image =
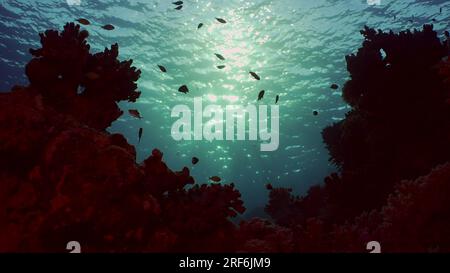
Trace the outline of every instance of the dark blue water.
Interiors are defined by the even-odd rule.
[[[66,22],[81,18],[88,18],[93,24],[85,27],[91,35],[89,40],[94,51],[98,51],[116,42],[120,43],[120,58],[132,58],[135,65],[143,71],[139,86],[144,95],[133,106],[123,102],[121,106],[125,111],[136,107],[145,119],[139,120],[126,114],[114,123],[109,131],[123,133],[137,148],[139,161],[145,159],[154,147],[159,147],[164,153],[164,159],[174,170],[190,165],[192,155],[201,160],[191,171],[198,182],[207,182],[209,176],[218,175],[226,182],[234,182],[242,193],[250,213],[263,206],[267,199],[266,183],[291,187],[298,193],[303,193],[312,185],[322,182],[323,177],[335,169],[328,161],[328,155],[321,138],[321,130],[326,126],[343,118],[348,109],[340,96],[340,90],[330,90],[330,83],[344,84],[347,78],[345,55],[355,52],[363,40],[358,31],[365,25],[385,30],[391,29],[397,31],[421,26],[432,22],[439,33],[449,28],[450,1],[429,1],[381,0],[381,5],[373,6],[362,0],[328,1],[323,0],[225,1],[186,1],[182,10],[175,10],[172,1],[156,1],[30,0],[18,1],[2,0],[0,4],[0,90],[7,91],[15,84],[28,84],[24,74],[24,66],[30,58],[27,49],[38,46],[38,33],[50,28],[61,29]],[[174,105],[183,104],[191,106],[193,97],[202,97],[205,104],[227,105],[232,104],[255,104],[258,92],[266,89],[264,104],[273,104],[276,95],[280,95],[280,146],[275,152],[260,152],[260,142],[244,141],[174,141],[169,130],[175,120],[169,116]],[[177,92],[178,86],[188,84],[191,93],[185,95]],[[137,132],[140,127],[145,128],[142,142],[137,144]],[[257,71],[262,80],[256,82],[247,71]],[[110,32],[99,27],[105,24],[112,24],[117,28]],[[161,73],[156,64],[163,64],[169,73]],[[227,25],[216,22],[215,17],[227,19]],[[220,53],[226,60],[220,61],[213,53]],[[216,65],[226,65],[226,69],[218,70]],[[198,23],[205,25],[197,31]],[[312,111],[319,111],[315,117]]]

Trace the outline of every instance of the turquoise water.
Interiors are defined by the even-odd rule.
[[[109,131],[123,133],[137,148],[139,161],[144,160],[155,146],[163,151],[165,160],[172,169],[180,169],[184,166],[191,166],[192,155],[198,157],[200,162],[190,169],[197,182],[207,182],[209,176],[219,175],[225,182],[234,182],[242,193],[250,214],[262,207],[267,199],[266,183],[291,187],[298,193],[303,193],[312,185],[320,183],[324,177],[335,169],[328,161],[328,155],[321,138],[321,130],[326,126],[343,118],[348,109],[340,96],[340,90],[333,91],[328,87],[333,83],[344,84],[347,78],[345,55],[355,52],[363,40],[358,31],[365,25],[385,30],[392,29],[396,31],[420,26],[425,23],[433,23],[440,34],[449,27],[450,1],[425,1],[381,0],[381,5],[373,6],[362,0],[328,1],[322,0],[228,1],[186,1],[182,10],[175,10],[172,1],[105,1],[81,0],[81,5],[70,5],[64,0],[42,1],[0,1],[0,69],[1,75],[0,90],[6,91],[15,83],[27,84],[23,74],[23,66],[30,58],[28,48],[38,46],[39,38],[37,33],[49,28],[60,29],[66,22],[81,18],[88,18],[93,24],[85,27],[91,34],[89,41],[94,52],[118,41],[121,59],[132,58],[135,66],[142,70],[139,87],[143,94],[135,105],[121,103],[123,110],[138,109],[145,119],[139,120],[125,114],[113,124]],[[170,116],[172,107],[179,104],[192,105],[194,97],[203,97],[204,104],[239,105],[255,104],[258,94],[261,89],[267,90],[261,104],[273,104],[276,95],[280,95],[280,146],[276,152],[260,152],[260,142],[242,141],[174,141],[169,133],[175,119]],[[182,84],[187,84],[191,92],[185,96],[177,91]],[[106,31],[99,27],[111,23],[117,28],[113,31]],[[138,144],[137,132],[140,127],[144,128],[143,140]],[[249,75],[248,71],[255,71],[262,77],[258,82]],[[166,66],[168,73],[161,73],[157,64]],[[225,18],[227,25],[216,22],[215,17]],[[220,53],[226,60],[220,61],[213,53]],[[218,70],[216,65],[226,65],[226,69]],[[197,31],[198,23],[204,23],[203,27]],[[312,111],[318,111],[320,115],[314,116]]]

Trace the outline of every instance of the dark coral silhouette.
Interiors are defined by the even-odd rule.
[[[448,164],[432,171],[436,166],[450,161],[450,112],[449,63],[446,46],[442,43],[431,25],[425,25],[422,31],[407,31],[399,33],[376,31],[367,27],[361,32],[366,39],[356,55],[347,56],[347,67],[352,78],[344,85],[343,97],[352,108],[344,120],[323,130],[323,137],[331,156],[331,160],[340,168],[340,173],[325,178],[324,185],[313,187],[304,198],[294,197],[284,189],[273,189],[270,193],[271,200],[265,210],[281,225],[299,230],[296,240],[299,244],[298,251],[364,251],[365,243],[373,239],[381,240],[386,251],[429,251],[433,250],[450,251],[448,224],[450,214],[447,197],[450,193],[446,185],[450,182],[448,175]],[[313,222],[315,231],[320,230],[312,241],[308,228]],[[427,178],[415,178],[429,174]]]
[[[29,51],[34,57],[26,67],[26,73],[30,81],[30,87],[36,89],[42,96],[44,100],[56,110],[73,116],[78,120],[93,128],[100,129],[105,129],[122,114],[116,103],[124,99],[134,103],[141,93],[136,91],[137,87],[136,82],[141,72],[132,66],[132,60],[119,62],[118,58],[118,44],[112,45],[110,49],[105,49],[105,51],[94,55],[89,53],[90,47],[87,43],[88,32],[84,30],[80,31],[80,26],[70,23],[65,26],[62,32],[50,30],[40,34],[42,48]]]
[[[229,235],[234,233],[235,227],[229,218],[245,211],[240,194],[232,185],[195,185],[191,188],[185,187],[195,183],[187,168],[179,172],[172,172],[162,160],[163,154],[155,149],[142,165],[137,165],[135,148],[121,135],[108,133],[104,130],[122,114],[116,103],[123,100],[135,102],[140,93],[136,91],[140,71],[131,66],[132,61],[118,61],[118,44],[101,53],[91,54],[86,39],[89,33],[80,30],[80,26],[72,23],[66,25],[61,33],[51,30],[40,35],[42,48],[30,51],[34,57],[25,69],[30,81],[29,87],[15,87],[11,92],[0,95],[0,182],[0,251],[63,252],[68,241],[79,240],[84,252],[137,251],[219,251],[235,249],[236,242]]]

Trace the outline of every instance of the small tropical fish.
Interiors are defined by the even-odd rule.
[[[140,128],[138,134],[138,142],[140,143],[143,133],[143,128]]]
[[[202,23],[200,23],[197,28],[198,29],[202,28],[204,24]]]
[[[227,66],[223,65],[220,65],[216,67],[219,69],[223,69]]]
[[[177,5],[182,5],[183,3],[183,1],[175,1],[177,2],[173,2],[172,4]]]
[[[277,104],[279,100],[279,95],[276,95],[276,97],[275,101],[276,99],[275,104]]]
[[[103,29],[110,31],[110,30],[114,30],[115,28],[113,25],[109,24],[102,26]]]
[[[164,66],[160,65],[158,65],[158,66],[161,71],[162,72],[166,73],[167,71],[167,70]]]
[[[273,188],[274,187],[270,184],[267,184],[266,187],[267,190],[272,190]]]
[[[226,24],[227,23],[224,19],[220,18],[216,18],[217,21],[223,24]]]
[[[183,7],[181,4],[180,6],[178,6],[174,9],[178,10],[181,10]]]
[[[142,119],[142,116],[141,116],[139,111],[135,109],[132,109],[128,110],[129,114],[134,117],[140,119]]]
[[[99,79],[100,76],[96,73],[94,72],[88,72],[85,76],[90,80],[95,80]]]
[[[258,101],[262,99],[264,97],[265,91],[266,90],[261,90],[258,95]]]
[[[434,17],[432,20],[432,22],[436,22],[437,21]]]
[[[215,55],[218,59],[222,60],[226,60],[225,59],[221,54],[215,53]]]
[[[210,180],[217,183],[221,181],[221,178],[217,176],[213,176],[208,179]]]
[[[185,94],[189,92],[189,90],[187,86],[185,85],[181,86],[178,90],[180,92]]]
[[[339,85],[338,85],[334,83],[329,87],[334,90],[335,90],[339,88]]]
[[[316,116],[318,115],[318,111],[313,111],[313,115]]]
[[[199,162],[199,159],[197,157],[193,157],[192,160],[192,164],[195,165]]]
[[[442,13],[442,7],[440,7],[440,13]]]
[[[249,72],[251,76],[257,80],[260,80],[259,74],[258,76],[255,72]]]
[[[90,25],[90,21],[86,19],[82,18],[78,19],[76,21],[83,25]]]

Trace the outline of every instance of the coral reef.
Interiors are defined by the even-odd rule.
[[[157,149],[141,164],[136,164],[136,150],[122,135],[109,133],[104,130],[123,113],[116,103],[125,100],[133,102],[139,98],[136,82],[141,74],[130,61],[118,61],[119,48],[117,44],[101,53],[91,54],[87,41],[88,33],[70,22],[62,32],[50,30],[40,35],[42,47],[29,52],[34,56],[25,69],[31,85],[24,87],[16,86],[8,93],[0,93],[0,247],[0,252],[63,252],[68,240],[79,240],[87,252],[364,252],[367,241],[378,240],[387,252],[450,252],[450,63],[447,49],[430,25],[425,25],[422,30],[384,33],[366,27],[361,33],[365,39],[357,54],[347,56],[347,67],[351,77],[343,88],[343,97],[352,108],[344,120],[323,129],[323,139],[329,150],[332,161],[340,171],[325,177],[323,185],[312,187],[304,197],[293,196],[291,189],[268,187],[270,200],[265,209],[272,220],[255,218],[236,225],[230,219],[246,211],[239,192],[234,185],[197,185],[186,167],[175,173],[163,163],[163,153]]]
[[[0,252],[63,252],[68,241],[79,240],[84,252],[189,251],[230,251],[236,248],[233,238],[236,229],[229,218],[245,210],[239,192],[231,185],[207,185],[186,187],[195,183],[187,168],[179,172],[172,172],[162,160],[163,154],[155,149],[142,165],[137,164],[135,148],[129,144],[122,135],[106,133],[105,129],[122,114],[117,104],[121,100],[135,101],[140,93],[136,91],[140,71],[131,66],[132,61],[118,61],[118,44],[101,53],[91,54],[86,39],[89,33],[80,30],[80,26],[72,23],[66,25],[61,33],[51,30],[40,35],[42,48],[30,51],[34,57],[25,68],[30,81],[29,87],[15,87],[11,92],[0,94],[0,184]]]
[[[447,197],[450,193],[446,185],[450,182],[448,164],[433,170],[436,166],[450,162],[450,80],[448,52],[431,25],[425,25],[422,30],[407,31],[396,34],[392,32],[386,33],[366,27],[361,33],[366,39],[356,55],[347,56],[347,68],[351,77],[343,89],[343,97],[352,108],[344,120],[323,129],[323,138],[331,156],[330,160],[339,167],[339,174],[333,174],[325,178],[323,185],[311,188],[307,195],[301,198],[293,196],[285,189],[272,189],[266,210],[279,225],[297,230],[302,227],[295,241],[300,243],[299,251],[364,251],[365,242],[379,238],[386,251],[430,251],[435,250],[450,251],[449,236],[447,229],[450,216]],[[310,224],[314,223],[314,230],[320,231],[309,248]]]

